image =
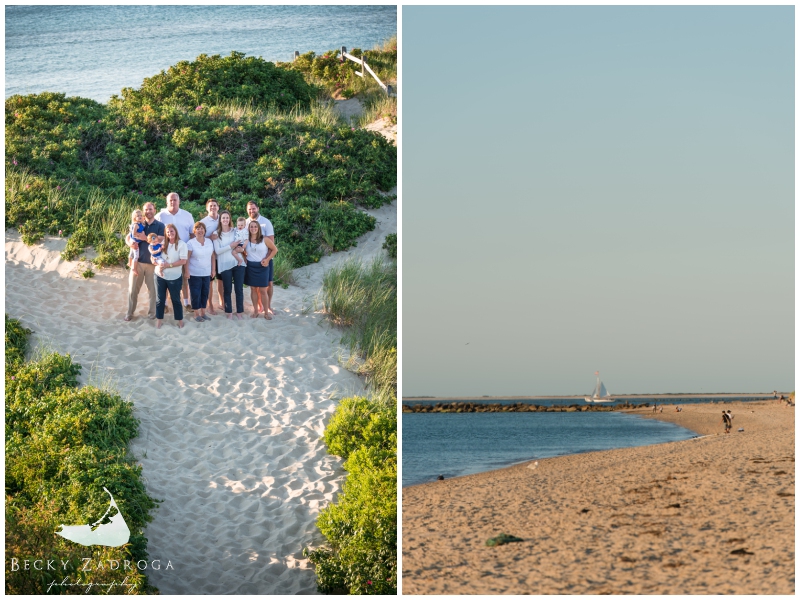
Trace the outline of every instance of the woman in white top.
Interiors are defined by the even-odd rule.
[[[161,253],[166,262],[158,264],[151,256],[151,261],[156,265],[155,272],[156,294],[156,309],[157,329],[162,327],[164,314],[167,289],[172,303],[175,319],[179,328],[183,328],[183,309],[180,298],[183,281],[182,272],[182,266],[187,262],[188,252],[186,244],[180,240],[176,226],[170,223],[165,226],[165,247]]]
[[[232,218],[229,211],[224,210],[219,213],[219,222],[218,237],[214,243],[217,260],[218,278],[223,288],[223,307],[228,319],[233,319],[232,311],[231,292],[235,290],[236,298],[236,319],[242,319],[244,310],[244,300],[243,285],[246,269],[244,265],[240,265],[231,252],[239,243],[236,233],[236,229],[232,227]]]
[[[206,239],[215,242],[218,236],[219,218],[219,204],[214,198],[209,198],[206,203],[207,216],[201,219],[206,228]],[[217,276],[211,278],[211,289],[209,290],[207,312],[211,315],[216,315],[213,303],[213,281],[217,279],[219,306],[222,306],[222,300],[223,288],[221,280],[219,280],[219,268],[217,264],[216,269]],[[216,261],[216,255],[212,260]]]
[[[211,280],[215,275],[215,264],[213,260],[214,252],[214,246],[212,241],[205,238],[206,226],[201,222],[196,222],[193,228],[194,237],[187,243],[188,253],[189,288],[192,308],[195,312],[195,321],[202,322],[210,319],[205,313],[210,287]]]
[[[277,253],[277,246],[267,237],[263,236],[261,227],[257,221],[252,221],[248,224],[249,240],[245,248],[245,252],[247,260],[244,283],[251,287],[251,299],[253,306],[252,318],[257,318],[259,314],[258,307],[260,298],[266,320],[271,320],[270,307],[267,290],[269,285],[269,262]]]

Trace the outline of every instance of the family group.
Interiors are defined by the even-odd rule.
[[[183,327],[184,307],[191,307],[196,322],[210,320],[206,313],[214,315],[212,281],[217,280],[218,306],[223,308],[228,319],[242,319],[244,311],[244,284],[250,288],[253,311],[251,317],[256,318],[262,314],[269,320],[274,314],[271,307],[274,272],[273,259],[277,253],[273,226],[268,219],[260,215],[258,206],[252,201],[247,204],[248,218],[240,217],[235,221],[228,210],[220,211],[218,202],[210,198],[206,203],[207,216],[196,222],[189,212],[180,208],[180,196],[174,192],[166,195],[166,207],[157,213],[153,202],[144,203],[142,210],[133,210],[131,227],[125,239],[130,249],[128,307],[124,320],[129,322],[133,317],[143,282],[149,293],[148,318],[157,320],[156,327],[161,329],[166,308],[166,298],[169,293],[175,320],[179,328]],[[236,312],[233,311],[232,296],[235,296]]]

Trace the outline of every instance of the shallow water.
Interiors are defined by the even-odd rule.
[[[689,439],[698,434],[673,424],[616,412],[588,412],[584,413],[438,413],[426,414],[406,413],[402,414],[402,485],[407,486],[435,480],[439,474],[446,478],[482,472],[529,460],[591,451],[640,446]]]
[[[291,61],[294,51],[319,53],[340,47],[368,49],[397,33],[396,6],[61,6],[5,6],[6,96],[52,91],[106,102],[124,87],[138,88],[143,80],[182,60],[193,60],[201,53],[226,55],[236,51],[273,61]]]

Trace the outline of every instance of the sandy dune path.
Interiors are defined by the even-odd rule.
[[[489,472],[403,488],[403,593],[410,594],[793,594],[795,589],[794,454],[794,409],[771,402],[689,405],[681,412],[655,415],[709,435],[681,442],[558,457]],[[720,423],[721,408],[733,408],[735,432],[725,436]],[[485,541],[502,533],[515,535],[524,541],[488,548]]]
[[[339,459],[328,455],[320,437],[336,403],[330,396],[363,392],[363,382],[339,365],[340,334],[327,325],[323,315],[307,309],[320,287],[324,270],[352,255],[370,257],[380,252],[386,234],[397,232],[396,203],[371,212],[377,219],[376,229],[362,237],[354,250],[327,257],[295,272],[298,285],[274,291],[275,318],[229,321],[220,315],[201,325],[187,317],[185,330],[177,330],[169,313],[160,331],[146,318],[147,292],[143,287],[135,320],[125,324],[127,273],[120,268],[99,270],[93,279],[81,279],[77,263],[65,263],[57,257],[65,241],[53,238],[28,249],[14,232],[6,232],[6,312],[34,331],[33,344],[49,344],[57,351],[70,353],[83,367],[82,381],[110,378],[134,402],[136,415],[141,421],[140,434],[131,447],[142,466],[149,494],[163,501],[146,531],[150,558],[171,562],[174,570],[147,571],[162,594],[287,594],[316,592],[313,567],[301,556],[302,547],[323,542],[314,524],[318,511],[334,499],[345,477]]]

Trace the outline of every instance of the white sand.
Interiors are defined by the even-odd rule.
[[[170,561],[175,570],[146,571],[162,594],[288,594],[317,592],[312,565],[302,557],[302,548],[325,542],[314,523],[318,513],[336,497],[345,475],[338,458],[328,455],[320,436],[337,403],[331,397],[364,392],[362,380],[339,365],[341,334],[328,326],[323,315],[308,309],[321,286],[323,271],[352,255],[367,257],[380,253],[385,236],[398,230],[395,203],[370,213],[378,218],[375,230],[360,238],[357,247],[295,271],[297,285],[285,290],[276,286],[273,302],[276,318],[229,321],[220,313],[209,322],[197,324],[187,312],[184,330],[177,329],[169,312],[160,331],[146,317],[148,293],[143,286],[134,321],[123,322],[127,301],[127,272],[120,268],[98,270],[92,280],[79,277],[80,265],[59,260],[66,240],[53,238],[27,248],[15,231],[6,232],[6,312],[34,330],[33,345],[48,343],[57,351],[70,353],[83,367],[82,382],[110,378],[135,403],[135,414],[141,420],[140,435],[132,444],[132,451],[141,463],[148,493],[163,501],[146,530],[150,560]],[[251,310],[248,290],[244,312]]]

